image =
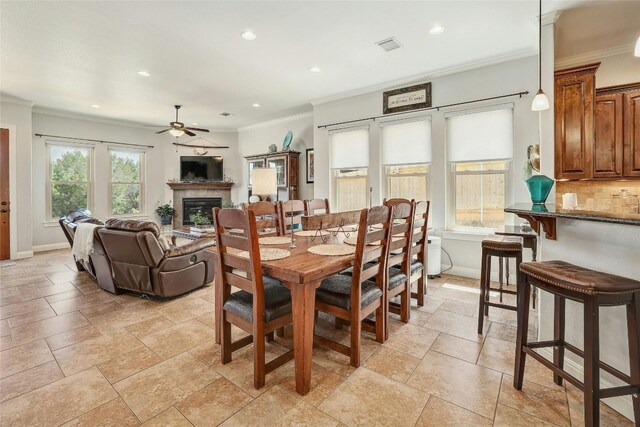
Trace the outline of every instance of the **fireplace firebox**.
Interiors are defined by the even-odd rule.
[[[222,208],[222,197],[205,197],[203,198],[183,198],[183,210],[182,221],[184,226],[196,225],[189,219],[191,215],[199,212],[200,213],[207,216],[213,224],[213,215],[212,210],[216,207]]]

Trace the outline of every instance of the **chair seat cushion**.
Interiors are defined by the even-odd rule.
[[[389,269],[389,284],[388,286],[389,290],[396,288],[407,280],[407,277],[399,268],[393,267]]]
[[[337,274],[322,281],[320,286],[316,291],[316,296],[318,300],[324,303],[342,308],[349,311],[352,307],[351,296],[352,279],[349,275]],[[361,298],[361,307],[364,308],[383,295],[382,291],[378,287],[375,282],[366,280],[362,283]]]
[[[413,261],[411,265],[411,274],[413,274],[423,269],[424,267],[422,263],[418,261]]]
[[[287,315],[292,312],[292,308],[290,291],[277,280],[267,276],[263,276],[263,280],[265,299],[265,322],[269,322],[276,319]],[[224,305],[224,309],[240,317],[249,322],[253,322],[253,296],[251,293],[241,290],[230,295]]]

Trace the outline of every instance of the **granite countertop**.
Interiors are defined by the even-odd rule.
[[[560,205],[553,204],[535,205],[531,203],[516,203],[504,209],[508,213],[531,215],[541,217],[564,218],[578,220],[592,221],[619,224],[640,226],[640,214],[612,212],[608,211],[590,211],[578,209],[572,210],[562,209]]]

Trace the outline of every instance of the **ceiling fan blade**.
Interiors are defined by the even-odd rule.
[[[192,132],[185,128],[181,130],[183,130],[188,136],[195,136],[196,134]]]
[[[156,134],[160,134],[165,132],[169,132],[167,131],[171,130],[171,128],[167,128],[169,129],[166,129],[156,132]]]
[[[186,127],[184,128],[192,131],[205,132],[209,132],[209,130],[208,129],[200,128],[190,127]]]

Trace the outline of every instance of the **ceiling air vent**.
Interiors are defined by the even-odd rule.
[[[394,37],[393,37],[374,43],[383,49],[385,51],[391,51],[396,49],[402,47],[401,43]]]
[[[233,114],[230,113],[228,112],[220,112],[219,115],[222,116],[227,117]]]

